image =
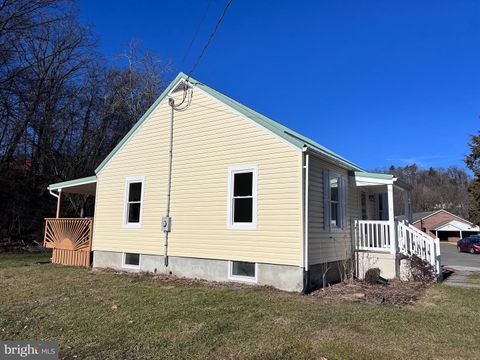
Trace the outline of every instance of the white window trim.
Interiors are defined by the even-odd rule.
[[[123,224],[122,224],[124,228],[141,228],[142,226],[143,215],[144,201],[145,177],[141,176],[137,176],[133,177],[127,177],[125,181],[124,201],[123,212]],[[141,197],[140,204],[140,208],[139,223],[128,223],[128,207],[129,183],[135,183],[140,181],[142,184]]]
[[[258,165],[242,165],[240,166],[230,166],[228,169],[228,182],[227,205],[227,228],[237,230],[257,230],[257,209],[258,187]],[[253,202],[252,223],[233,223],[233,192],[234,174],[239,173],[244,173],[247,172],[253,172],[253,189],[252,193],[253,197]]]
[[[255,276],[253,277],[234,275],[232,274],[233,270],[233,262],[248,262],[252,263],[254,262],[240,260],[232,260],[228,261],[228,274],[227,278],[232,281],[243,282],[253,283],[257,283],[258,281],[258,263],[254,263],[255,267]]]
[[[126,264],[126,252],[124,252],[122,256],[122,268],[131,269],[140,269],[140,267],[142,260],[142,255],[137,253],[130,253],[129,251],[129,254],[138,254],[139,256],[139,265],[136,265]]]
[[[345,227],[346,215],[346,186],[348,186],[344,180],[343,176],[337,172],[328,171],[328,193],[325,194],[328,205],[326,209],[323,211],[327,213],[328,226],[326,227],[332,232],[338,232],[343,231]],[[338,205],[340,220],[340,226],[332,224],[331,203],[331,193],[330,180],[337,177],[338,181],[338,194],[339,198],[338,201]]]

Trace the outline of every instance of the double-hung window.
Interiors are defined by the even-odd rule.
[[[324,184],[324,228],[327,230],[344,229],[345,221],[345,194],[346,182],[344,177],[340,175],[325,169],[323,178]]]
[[[125,197],[124,220],[124,226],[133,228],[141,226],[142,218],[143,203],[144,181],[144,177],[134,177],[130,178],[127,178],[126,183]]]
[[[257,214],[257,166],[240,166],[229,168],[228,211],[227,227],[233,229],[240,229],[251,230],[256,229]]]

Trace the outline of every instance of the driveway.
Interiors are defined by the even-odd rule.
[[[480,272],[480,254],[460,253],[458,252],[455,244],[447,243],[440,243],[441,249],[441,261],[443,266],[450,267],[454,267],[477,268]]]
[[[480,288],[480,284],[473,284],[468,281],[469,276],[474,273],[480,272],[480,254],[460,253],[458,252],[455,244],[449,243],[441,243],[441,261],[443,266],[448,269],[446,273],[444,270],[444,283],[448,285],[470,288]]]

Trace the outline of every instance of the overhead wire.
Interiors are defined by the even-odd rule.
[[[186,50],[182,59],[181,63],[182,67],[184,63],[198,35],[200,29],[202,25],[205,20],[211,6],[214,0],[210,0],[205,10],[201,19],[196,28],[193,36]]]
[[[191,69],[190,70],[187,75],[187,78],[184,84],[184,92],[182,100],[179,104],[174,105],[175,110],[181,111],[185,111],[190,105],[191,101],[193,97],[193,90],[188,86],[189,80],[192,75],[196,69],[216,34],[233,0],[229,0],[225,6],[221,14],[207,40]],[[187,54],[188,53],[197,35],[198,30],[200,26],[199,26],[187,50]],[[208,7],[203,18],[200,23],[201,24],[206,16],[210,7],[211,1]]]
[[[224,7],[223,11],[216,24],[207,41],[194,64],[188,74],[187,78],[187,82],[188,80],[195,70],[206,51],[215,35],[228,10],[233,0],[229,0],[225,7]]]

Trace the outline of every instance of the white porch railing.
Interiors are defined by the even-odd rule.
[[[440,242],[438,238],[433,238],[418,229],[405,221],[402,222],[396,222],[399,252],[407,256],[415,255],[428,262],[433,266],[439,275],[441,271],[440,256]]]
[[[387,252],[391,252],[390,226],[390,222],[386,221],[366,220],[355,220],[355,241],[357,250],[366,250]]]
[[[431,264],[439,275],[441,271],[440,256],[440,244],[438,238],[433,238],[419,230],[405,221],[392,223],[388,221],[366,220],[355,220],[354,233],[354,238],[356,246],[356,250],[363,251],[390,252],[394,254],[400,253],[409,256],[415,255]],[[395,232],[390,232],[390,226],[395,226]],[[394,234],[395,238],[393,240],[391,234]]]

